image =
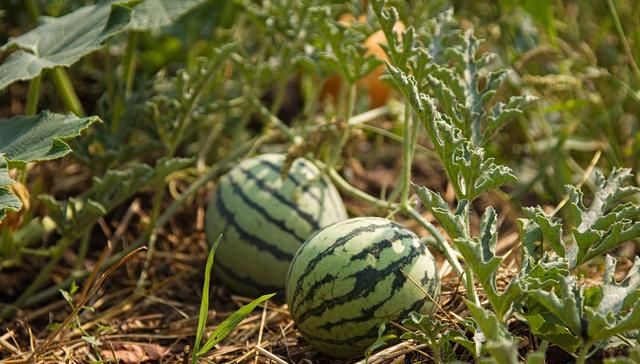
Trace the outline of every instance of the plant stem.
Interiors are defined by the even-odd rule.
[[[128,35],[127,43],[127,47],[124,56],[124,69],[123,76],[125,80],[125,90],[124,95],[125,99],[129,99],[132,89],[135,76],[135,69],[136,61],[135,52],[137,45],[139,36],[137,31],[130,31]]]
[[[435,240],[435,244],[445,257],[456,273],[464,282],[471,281],[472,286],[474,282],[466,277],[468,277],[466,273],[463,269],[457,258],[457,254],[435,226],[425,219],[418,211],[411,207],[406,207],[408,208],[404,211],[415,220],[431,234]]]
[[[367,202],[379,208],[383,208],[391,210],[399,208],[400,205],[379,199],[364,192],[353,186],[343,179],[335,169],[327,166],[318,161],[314,161],[323,169],[326,170],[328,176],[337,187],[344,192],[354,197]]]
[[[409,208],[408,199],[409,201],[409,195],[411,175],[412,156],[413,152],[411,145],[412,136],[411,134],[413,130],[412,125],[411,111],[409,103],[405,103],[403,135],[402,152],[402,160],[403,164],[402,166],[401,189],[401,206],[406,209]]]
[[[32,19],[34,23],[37,23],[37,20],[40,15],[40,10],[39,5],[37,0],[26,0],[26,4],[27,10]]]
[[[576,364],[585,364],[591,345],[591,342],[584,342],[581,348],[580,349],[578,356],[576,360]]]
[[[342,191],[354,197],[370,203],[379,208],[384,208],[389,210],[400,209],[414,219],[430,233],[435,240],[435,244],[449,262],[458,276],[466,282],[464,271],[461,265],[457,259],[457,253],[448,243],[436,227],[419,214],[415,209],[409,206],[405,208],[398,204],[379,199],[364,192],[351,185],[341,177],[334,168],[326,168],[327,174],[334,184]],[[320,161],[314,161],[322,168],[324,167]],[[472,279],[470,284],[473,285]]]
[[[69,77],[65,69],[61,67],[54,67],[51,72],[54,84],[66,108],[78,116],[82,117],[86,115],[81,103],[77,95]]]
[[[25,114],[29,116],[36,114],[38,104],[42,75],[38,75],[30,81],[27,99],[26,103]]]
[[[350,86],[348,90],[347,101],[344,119],[343,119],[347,125],[342,132],[338,145],[333,149],[327,164],[329,168],[333,168],[338,162],[341,153],[345,145],[348,140],[350,130],[348,126],[348,123],[353,113],[356,96],[357,88],[355,83],[349,85]]]
[[[637,79],[640,80],[640,71],[634,57],[621,23],[617,14],[615,7],[612,0],[607,0],[607,4],[614,22],[615,27],[623,45],[624,50],[629,60],[632,69]]]

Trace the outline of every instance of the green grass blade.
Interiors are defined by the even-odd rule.
[[[205,268],[204,282],[203,286],[201,303],[199,312],[198,323],[193,351],[193,359],[195,359],[201,344],[208,315],[209,299],[209,292],[211,273],[216,248],[221,240],[223,234],[220,234],[214,243],[209,253]]]
[[[260,304],[274,296],[275,293],[272,294],[264,295],[256,299],[250,303],[244,306],[239,309],[226,319],[219,325],[216,328],[205,344],[196,354],[198,356],[205,354],[228,335],[234,328]]]

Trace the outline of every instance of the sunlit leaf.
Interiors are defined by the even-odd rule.
[[[60,66],[69,67],[82,57],[100,48],[107,39],[125,29],[130,20],[131,9],[123,4],[103,0],[96,5],[85,6],[67,15],[57,18],[44,18],[42,24],[36,28],[20,36],[11,39],[1,50],[17,48],[5,61],[0,67],[0,89],[4,88],[15,81],[31,79],[39,75],[44,70]]]
[[[197,354],[197,355],[201,355],[211,350],[214,346],[225,338],[239,324],[251,313],[252,313],[257,306],[275,295],[275,293],[273,294],[263,295],[246,305],[237,310],[220,324],[216,328],[203,346]]]
[[[62,115],[45,111],[35,116],[26,116],[22,115],[0,121],[0,151],[10,163],[24,163],[55,159],[68,154],[71,150],[69,145],[63,140],[77,136],[94,122],[101,121],[97,116],[79,118],[72,114]]]
[[[131,21],[128,28],[132,30],[141,31],[158,28],[172,24],[176,20],[197,6],[205,2],[205,0],[145,0],[134,7],[131,17]]]

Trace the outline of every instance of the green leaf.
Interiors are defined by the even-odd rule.
[[[574,336],[580,337],[583,333],[583,329],[581,321],[582,307],[582,290],[577,284],[574,276],[567,276],[560,280],[554,291],[547,291],[543,289],[531,289],[527,292],[529,297],[534,299],[543,306],[561,322],[570,329]]]
[[[15,182],[9,175],[8,165],[6,160],[0,152],[0,221],[2,221],[5,215],[7,210],[15,211],[19,211],[22,207],[22,203],[18,197],[9,189],[9,186]]]
[[[128,29],[139,31],[154,29],[169,25],[197,6],[205,2],[205,0],[146,0],[134,7]]]
[[[508,167],[495,164],[493,158],[485,158],[485,152],[483,148],[473,146],[460,128],[456,127],[449,116],[439,112],[432,97],[418,91],[416,80],[413,76],[409,76],[400,69],[387,63],[387,68],[397,86],[407,99],[427,130],[430,138],[441,161],[458,198],[473,201],[478,195],[495,188],[505,183],[516,180],[516,177]]]
[[[524,315],[522,319],[526,322],[530,329],[532,334],[558,346],[570,353],[576,351],[582,342],[561,322],[552,314],[548,312],[537,312],[530,314]]]
[[[365,364],[367,364],[370,357],[375,351],[383,347],[388,345],[389,341],[397,339],[397,335],[393,333],[385,335],[386,330],[386,326],[385,322],[380,324],[378,331],[378,335],[375,342],[370,345],[364,352],[365,360]]]
[[[562,223],[555,221],[549,216],[539,207],[534,207],[532,208],[525,208],[525,209],[535,222],[540,229],[544,240],[559,256],[564,257],[566,256],[566,252],[562,238]]]
[[[568,254],[572,267],[576,267],[597,256],[601,255],[625,242],[640,236],[640,207],[632,203],[620,203],[625,199],[639,192],[640,188],[633,186],[625,186],[626,181],[632,178],[631,169],[622,169],[616,168],[610,174],[608,178],[604,177],[600,171],[596,170],[596,191],[589,207],[585,207],[583,203],[583,193],[572,186],[567,186],[569,191],[569,208],[571,212],[574,226],[571,231],[575,243],[569,247]]]
[[[623,316],[616,315],[612,312],[607,312],[605,315],[590,307],[585,307],[585,316],[588,323],[589,324],[588,329],[589,338],[599,340],[607,339],[616,335],[622,335],[630,331],[640,329],[640,302],[635,302],[635,305],[631,308],[630,312]]]
[[[22,203],[18,197],[5,187],[0,187],[0,221],[2,221],[6,215],[6,211],[10,210],[11,211],[19,211],[22,207]]]
[[[197,353],[198,356],[202,355],[210,351],[214,346],[225,338],[230,332],[234,330],[237,325],[255,309],[258,305],[271,298],[276,294],[272,294],[264,295],[256,299],[250,303],[244,306],[239,309],[226,319],[219,325],[216,328],[204,345]]]
[[[14,183],[16,182],[9,176],[8,164],[6,160],[3,156],[4,155],[0,154],[0,187],[2,187],[10,185]]]
[[[478,326],[475,335],[480,342],[484,342],[483,348],[487,350],[496,362],[502,364],[509,364],[518,362],[517,344],[512,336],[504,325],[493,312],[487,310],[471,301],[464,300]]]
[[[222,238],[222,234],[220,234],[215,241],[212,246],[209,253],[205,268],[204,279],[201,302],[198,319],[198,323],[194,345],[192,352],[194,360],[199,349],[200,349],[208,315],[209,299],[209,291],[212,267],[214,260],[215,252]]]
[[[44,18],[41,25],[29,32],[12,39],[0,49],[4,51],[10,48],[20,48],[11,54],[0,67],[0,90],[17,80],[28,80],[41,74],[43,70],[61,66],[67,67],[78,61],[82,57],[100,48],[107,39],[125,29],[130,20],[131,9],[123,5],[106,0],[102,0],[96,5],[82,7],[67,15],[57,18]]]
[[[626,277],[619,283],[616,282],[615,277],[616,259],[607,254],[605,265],[605,273],[603,277],[602,292],[602,300],[596,310],[603,314],[611,312],[618,313],[623,310],[629,297],[640,290],[640,257],[636,257],[633,265],[628,272]]]
[[[439,194],[423,186],[418,186],[414,184],[414,186],[416,193],[422,202],[432,213],[451,237],[460,237],[466,235],[463,216],[451,212],[448,205]]]
[[[58,229],[62,234],[78,232],[78,226],[86,226],[94,224],[99,218],[118,206],[145,187],[154,185],[163,182],[168,175],[191,164],[193,160],[182,158],[160,159],[153,168],[145,164],[135,164],[124,170],[109,170],[103,177],[94,177],[93,186],[80,196],[71,198],[66,201],[57,201],[53,197],[45,195],[38,196],[40,200],[47,208],[49,217],[56,223]]]
[[[68,154],[71,150],[68,144],[62,140],[77,136],[93,123],[101,120],[96,116],[83,118],[79,118],[72,114],[62,115],[45,111],[35,116],[27,116],[21,115],[8,119],[0,120],[0,154],[4,154],[5,158],[11,163],[15,162],[22,163],[55,159]]]
[[[497,240],[497,218],[494,208],[488,207],[481,219],[480,236],[476,238],[467,239],[463,238],[455,239],[456,245],[465,259],[466,264],[470,266],[472,271],[477,277],[479,282],[483,288],[491,305],[500,319],[504,319],[511,311],[516,300],[519,299],[522,293],[522,289],[519,277],[514,277],[503,292],[499,292],[496,283],[497,272],[503,257],[495,256],[495,247]]]

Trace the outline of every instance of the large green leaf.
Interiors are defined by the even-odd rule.
[[[20,48],[11,54],[0,67],[0,89],[4,88],[15,81],[31,79],[39,75],[43,70],[61,66],[68,67],[84,56],[100,48],[106,39],[125,29],[131,18],[131,9],[121,3],[112,3],[111,1],[103,0],[99,4],[83,7],[67,15],[57,18],[43,18],[43,24],[22,35],[12,39],[0,49],[4,51],[10,48]]]
[[[15,181],[9,176],[8,165],[6,160],[0,153],[0,187],[2,187],[10,185],[14,183]]]
[[[129,29],[141,31],[157,28],[164,26],[169,25],[183,15],[197,6],[205,2],[205,0],[147,0],[134,7]]]
[[[101,121],[97,116],[79,118],[72,114],[62,115],[45,111],[35,116],[28,116],[20,115],[7,120],[0,120],[0,154],[4,154],[5,158],[10,162],[26,163],[34,161],[50,160],[64,156],[71,151],[70,147],[62,140],[77,136],[94,122]]]

